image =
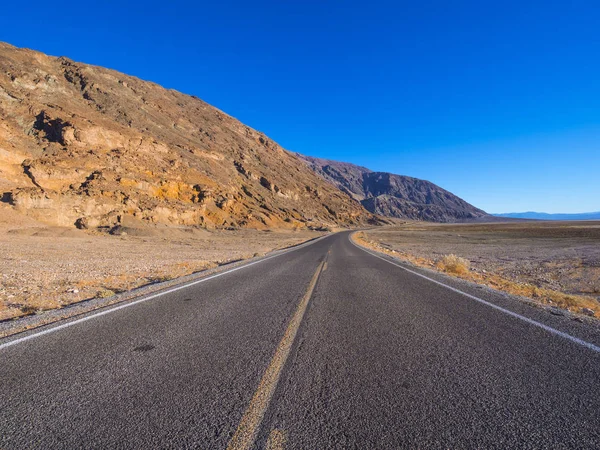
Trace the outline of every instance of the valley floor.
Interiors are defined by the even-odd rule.
[[[96,297],[106,297],[147,284],[186,275],[228,262],[260,255],[273,250],[291,246],[324,234],[312,231],[270,231],[242,230],[214,232],[198,229],[175,229],[171,228],[132,230],[127,234],[116,236],[105,234],[92,234],[74,229],[46,227],[38,223],[28,222],[16,224],[12,216],[10,221],[0,221],[0,321],[63,306]]]
[[[412,222],[396,226],[370,230],[362,238],[378,249],[411,261],[418,265],[440,269],[467,279],[538,300],[542,303],[559,306],[578,312],[587,307],[587,314],[591,315],[590,309],[600,316],[600,221],[570,222],[539,222],[468,224],[439,224]],[[446,255],[455,255],[466,260],[466,268],[445,268]]]

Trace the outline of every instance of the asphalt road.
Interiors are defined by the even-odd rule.
[[[505,296],[426,273],[430,277],[477,297],[479,301],[391,264],[354,246],[343,232],[288,252],[181,289],[105,313],[65,322],[0,341],[0,449],[65,448],[278,448],[301,449],[354,448],[600,448],[600,335],[596,328],[539,310]]]

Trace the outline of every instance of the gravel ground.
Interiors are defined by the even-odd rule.
[[[443,255],[454,254],[469,260],[473,271],[493,273],[518,283],[525,283],[570,294],[592,296],[600,301],[600,222],[596,221],[580,222],[531,222],[476,224],[444,224],[408,223],[397,226],[367,231],[367,237],[385,247],[437,262]]]
[[[0,321],[78,302],[89,298],[106,297],[141,286],[182,276],[240,259],[246,259],[277,249],[291,246],[323,234],[310,231],[282,232],[270,232],[247,230],[212,232],[196,229],[173,229],[131,230],[129,234],[117,236],[106,234],[90,234],[78,230],[31,226],[0,228]]]

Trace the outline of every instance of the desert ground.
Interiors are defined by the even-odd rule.
[[[364,239],[380,249],[417,264],[446,271],[493,287],[536,299],[543,303],[553,304],[577,311],[587,307],[586,313],[591,316],[590,309],[597,315],[600,310],[600,221],[556,222],[524,221],[509,223],[464,224],[438,224],[418,222],[407,222],[396,226],[370,230],[364,234]],[[445,265],[448,255],[454,255],[464,259],[467,267],[465,271],[448,269]]]
[[[216,231],[185,227],[178,228],[156,227],[119,230],[118,235],[47,226],[24,216],[18,215],[8,207],[0,206],[0,320],[5,320],[67,305],[90,298],[105,297],[140,286],[189,274],[232,261],[248,258],[300,243],[323,234],[315,231],[260,231],[250,230]]]

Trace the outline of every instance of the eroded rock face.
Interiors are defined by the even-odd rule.
[[[479,220],[489,217],[487,213],[477,208],[451,193],[430,182],[410,177],[381,172],[374,172],[366,168],[351,164],[317,158],[313,158],[299,155],[311,169],[325,180],[329,182],[360,202],[370,212],[384,216],[390,217],[437,222],[457,222]]]
[[[4,202],[48,224],[86,228],[119,226],[125,216],[146,222],[173,225],[196,225],[211,228],[245,227],[260,228],[359,224],[375,220],[360,204],[320,178],[294,154],[286,151],[264,135],[200,100],[111,70],[85,65],[0,43],[0,196]]]

